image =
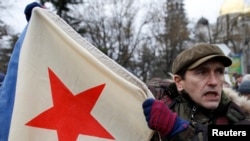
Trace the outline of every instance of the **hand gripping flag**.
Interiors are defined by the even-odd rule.
[[[152,135],[152,131],[148,127],[142,109],[142,102],[148,97],[153,97],[145,84],[111,59],[106,56],[92,45],[85,40],[78,34],[58,16],[45,9],[39,8],[34,8],[31,18],[16,44],[10,60],[6,76],[0,91],[0,141],[149,141]]]

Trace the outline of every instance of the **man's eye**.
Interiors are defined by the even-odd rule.
[[[205,70],[198,70],[197,69],[196,74],[204,74],[205,72]]]
[[[220,74],[224,74],[226,72],[223,70],[219,70],[218,73]]]

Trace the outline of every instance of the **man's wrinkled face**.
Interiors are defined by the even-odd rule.
[[[217,108],[221,99],[221,94],[223,86],[224,80],[224,72],[225,68],[222,63],[219,62],[214,60],[210,60],[191,70],[187,70],[185,74],[184,78],[182,78],[178,75],[175,75],[174,77],[177,87],[179,91],[185,90],[189,95],[192,100],[197,103],[197,105],[201,106],[207,109],[211,109],[212,110]]]

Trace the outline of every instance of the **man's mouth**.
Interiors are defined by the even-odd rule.
[[[205,93],[204,96],[209,97],[217,97],[218,95],[218,93],[214,91],[209,91]]]

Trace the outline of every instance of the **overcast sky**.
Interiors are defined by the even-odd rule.
[[[203,16],[204,17],[208,19],[211,24],[215,23],[216,21],[217,16],[218,18],[220,7],[221,7],[224,0],[184,0],[185,8],[187,15],[190,21],[196,21]],[[13,1],[14,1],[14,5],[12,4],[11,6],[12,8],[6,10],[6,12],[1,12],[2,15],[4,13],[3,19],[1,19],[5,21],[9,24],[13,26],[14,30],[20,33],[23,29],[27,23],[24,16],[23,11],[26,5],[34,1],[34,0],[8,0],[9,3],[13,3]]]
[[[187,14],[187,15],[190,20],[197,21],[200,17],[204,17],[208,19],[211,24],[216,23],[216,20],[219,15],[220,9],[225,0],[184,0],[185,7]]]

